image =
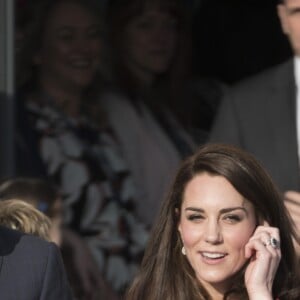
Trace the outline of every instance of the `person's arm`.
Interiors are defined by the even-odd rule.
[[[61,257],[59,250],[55,244],[49,243],[48,251],[47,256],[47,262],[43,280],[42,288],[40,298],[40,300],[69,300],[73,299],[69,285],[66,275]],[[30,270],[27,271],[30,272]]]

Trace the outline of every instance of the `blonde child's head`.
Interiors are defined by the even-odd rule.
[[[57,188],[49,182],[45,180],[37,178],[25,178],[19,177],[17,178],[10,179],[3,181],[0,185],[0,202],[9,200],[14,199],[18,199],[28,203],[35,207],[39,211],[47,216],[51,221],[51,228],[50,233],[51,241],[55,242],[59,247],[61,244],[61,240],[62,212],[61,197]]]
[[[31,234],[38,236],[46,240],[51,241],[50,237],[51,223],[50,219],[44,214],[38,210],[31,204],[18,199],[12,199],[10,200],[0,201],[0,224],[9,228],[24,232],[24,233]]]

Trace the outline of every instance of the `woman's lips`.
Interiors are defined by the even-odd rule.
[[[201,256],[204,263],[209,264],[217,264],[223,262],[225,258],[228,254],[223,252],[214,252],[200,251]]]

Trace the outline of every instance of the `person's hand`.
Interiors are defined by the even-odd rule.
[[[296,232],[298,235],[298,240],[297,242],[293,236],[293,239],[294,245],[298,256],[300,259],[300,242],[299,244],[300,236],[300,193],[295,191],[287,191],[284,195],[284,201],[285,205],[289,212],[292,220],[293,221]]]
[[[273,299],[272,294],[272,287],[274,278],[281,258],[280,241],[279,231],[276,227],[271,227],[265,222],[263,226],[258,226],[249,241],[245,247],[245,256],[250,259],[245,274],[245,283],[248,293],[250,299],[270,300]]]

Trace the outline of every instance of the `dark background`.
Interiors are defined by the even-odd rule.
[[[281,62],[291,56],[291,51],[287,39],[282,33],[276,9],[277,0],[202,0],[194,9],[193,32],[194,47],[193,66],[194,73],[202,77],[212,77],[220,80],[227,84],[231,84],[243,78],[256,73],[264,69]]]

